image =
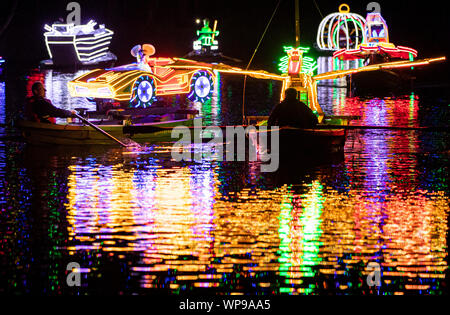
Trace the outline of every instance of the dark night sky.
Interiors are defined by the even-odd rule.
[[[221,49],[225,55],[248,61],[276,5],[279,0],[230,0],[226,1],[200,0],[101,0],[91,1],[78,0],[81,5],[83,23],[93,18],[116,32],[111,49],[119,58],[119,64],[133,61],[129,51],[134,44],[149,42],[156,47],[158,56],[182,56],[191,50],[194,34],[197,27],[194,22],[197,17],[202,18],[219,19],[220,41]],[[450,57],[450,9],[440,1],[428,1],[421,5],[411,1],[392,1],[380,0],[381,11],[389,26],[391,43],[417,48],[420,57],[431,57],[443,55]],[[0,54],[13,64],[27,62],[37,64],[40,60],[48,58],[43,39],[43,26],[67,15],[65,9],[68,1],[50,1],[24,0],[19,3],[10,25],[0,36]],[[282,45],[294,43],[294,0],[283,0],[279,10],[255,58],[254,66],[271,70],[274,61],[282,55]],[[301,33],[303,45],[312,45],[315,40],[317,29],[322,18],[312,0],[301,0]],[[324,16],[337,11],[340,1],[315,0]],[[15,0],[2,0],[0,6],[0,28],[3,25]],[[350,5],[351,11],[365,16],[367,1],[345,1]],[[448,77],[447,71],[439,71],[439,75],[444,78]],[[448,62],[442,68],[449,69]]]

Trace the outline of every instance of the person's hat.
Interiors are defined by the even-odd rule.
[[[155,50],[156,51],[154,46],[150,44],[145,44],[143,45],[142,46],[142,50],[144,54],[144,55],[151,56],[155,54]]]
[[[138,45],[134,46],[131,50],[131,54],[133,57],[137,57],[142,48],[141,45]]]

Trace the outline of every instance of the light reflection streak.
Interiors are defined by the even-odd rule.
[[[408,291],[431,293],[442,292],[441,282],[446,273],[448,197],[444,192],[421,191],[417,171],[417,134],[413,132],[402,133],[375,131],[361,134],[360,141],[353,143],[352,154],[348,154],[345,161],[346,183],[335,183],[328,173],[305,180],[300,185],[262,188],[257,181],[261,174],[254,171],[254,164],[247,165],[243,174],[233,176],[245,176],[245,187],[235,190],[226,177],[217,175],[223,165],[206,162],[185,166],[169,166],[162,164],[163,157],[155,161],[145,154],[134,156],[132,160],[106,167],[96,162],[71,166],[72,175],[69,179],[69,199],[71,234],[78,242],[74,250],[83,251],[94,248],[114,253],[138,252],[140,259],[130,267],[132,276],[137,277],[142,288],[169,288],[175,292],[196,288],[212,288],[234,293],[245,293],[245,283],[250,282],[266,292],[277,292],[295,294],[317,294],[323,291],[364,292],[367,263],[374,261],[382,263],[384,289],[393,294],[403,294]],[[369,101],[353,98],[343,99],[341,90],[331,93],[340,99],[332,102],[337,114],[361,115],[365,124],[415,125],[418,115],[418,97],[376,99]],[[114,220],[112,207],[124,210]],[[122,186],[130,198],[120,198]],[[107,228],[115,225],[121,229]]]
[[[322,56],[318,58],[317,62],[318,64],[318,74],[323,73],[330,72],[338,70],[344,70],[355,69],[363,66],[363,60],[350,60],[342,61],[335,58]],[[343,78],[338,78],[330,80],[325,80],[321,81],[321,85],[325,84],[329,85],[345,87],[347,85],[345,77]]]
[[[194,108],[199,111],[199,116],[204,118],[204,122],[203,123],[207,125],[221,125],[222,123],[221,117],[222,107],[222,89],[223,85],[221,75],[219,72],[215,72],[216,78],[214,82],[213,90],[211,99],[204,103],[203,104],[198,102],[194,104]]]
[[[137,173],[119,164],[105,168],[91,161],[88,165],[72,166],[69,181],[69,211],[70,233],[79,244],[70,250],[80,251],[99,250],[114,253],[139,252],[141,259],[130,268],[139,277],[142,288],[161,288],[164,284],[176,291],[185,290],[187,286],[216,288],[235,286],[233,292],[240,293],[239,281],[255,281],[261,288],[272,289],[274,284],[257,279],[269,273],[278,272],[284,280],[277,289],[280,293],[301,294],[316,294],[322,285],[317,279],[335,277],[340,291],[349,290],[356,285],[348,274],[362,262],[364,266],[371,261],[381,261],[386,285],[391,286],[407,280],[409,289],[436,290],[437,280],[442,278],[446,269],[446,195],[442,193],[430,194],[404,190],[397,194],[390,194],[380,190],[372,196],[355,186],[342,194],[318,180],[302,186],[306,190],[285,186],[274,190],[244,189],[234,194],[218,191],[220,184],[214,167],[200,164],[187,167],[162,169],[151,163]],[[375,177],[369,177],[365,187],[373,189],[379,184]],[[163,284],[153,275],[167,273]],[[358,277],[366,279],[362,269]],[[408,280],[421,278],[420,283]]]
[[[0,82],[0,124],[4,124],[6,120],[6,115],[5,106],[6,108],[5,99],[5,82]],[[4,128],[2,127],[0,127],[0,128]]]
[[[77,245],[71,250],[99,249],[110,252],[119,252],[142,251],[142,264],[154,266],[142,268],[136,265],[135,271],[165,271],[172,269],[185,272],[190,271],[204,270],[210,261],[214,239],[212,235],[214,212],[214,198],[217,188],[216,177],[210,168],[176,168],[171,170],[155,169],[148,171],[123,171],[123,165],[119,164],[109,167],[104,167],[94,164],[70,167],[68,202],[67,206],[69,210],[68,220],[70,224],[69,234],[84,245]],[[175,262],[179,256],[193,257],[183,261],[183,265]],[[199,267],[197,263],[202,263],[203,267]]]
[[[89,101],[85,98],[72,98],[69,93],[67,83],[89,71],[87,70],[80,70],[75,73],[62,73],[57,71],[51,70],[46,70],[41,74],[43,77],[43,82],[46,89],[46,97],[52,101],[52,104],[59,108],[62,108],[68,110],[72,110],[78,108],[83,108],[87,110],[92,111],[96,110],[96,106],[95,103]],[[58,118],[57,121],[59,123],[65,122],[65,119]],[[30,82],[31,84],[34,82]]]
[[[314,266],[319,265],[322,259],[319,256],[320,237],[322,233],[321,227],[321,217],[324,200],[322,194],[323,187],[319,181],[314,181],[310,186],[309,192],[301,196],[297,200],[293,200],[294,196],[286,195],[282,203],[280,217],[280,250],[282,253],[279,259],[280,263],[280,275],[286,277],[286,284],[297,285],[304,284],[304,278],[313,278],[317,272]],[[308,284],[307,287],[300,286],[296,291],[289,287],[280,287],[280,293],[296,293],[309,294],[313,293],[315,288],[314,284]]]
[[[445,155],[420,151],[434,140],[423,141],[424,134],[416,132],[364,131],[347,144],[344,164],[312,168],[307,176],[299,175],[297,185],[284,186],[264,181],[257,162],[238,167],[219,162],[177,164],[170,161],[170,147],[162,146],[155,151],[104,153],[103,149],[86,153],[47,149],[21,152],[20,146],[8,140],[0,142],[0,185],[1,223],[4,239],[0,249],[8,260],[1,276],[8,277],[8,286],[28,292],[35,283],[26,275],[34,270],[35,249],[44,249],[44,260],[51,257],[47,282],[58,284],[54,292],[67,292],[65,286],[60,287],[58,271],[62,261],[79,261],[88,277],[108,280],[109,264],[122,263],[121,271],[128,280],[125,293],[139,293],[149,289],[160,289],[176,293],[193,290],[229,294],[276,294],[282,292],[296,294],[375,293],[365,285],[368,262],[380,261],[383,272],[381,294],[443,294],[448,286],[448,218],[449,214]],[[371,99],[346,97],[344,89],[320,87],[322,103],[329,114],[362,116],[361,124],[386,124],[392,126],[417,126],[424,117],[419,111],[419,96],[415,94],[399,97]],[[231,105],[238,98],[231,87],[217,98],[217,115],[213,99],[205,111],[216,117],[232,112]],[[47,90],[57,105],[64,103],[64,95],[57,96],[56,84]],[[4,118],[4,102],[0,83],[0,119]],[[36,221],[49,226],[43,233],[34,228]],[[83,290],[94,292],[94,285],[89,280]],[[65,79],[53,73],[48,82]],[[44,246],[32,247],[41,236]],[[439,169],[428,158],[439,159]],[[61,206],[67,200],[66,213]]]

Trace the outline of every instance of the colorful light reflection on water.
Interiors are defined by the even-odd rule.
[[[181,294],[185,292],[239,294],[444,294],[448,285],[448,154],[442,146],[442,134],[426,135],[413,131],[377,131],[351,132],[347,143],[345,158],[325,165],[306,165],[300,174],[290,170],[292,182],[284,183],[276,175],[260,174],[255,163],[232,163],[209,161],[201,163],[178,163],[171,161],[168,144],[148,145],[140,152],[131,152],[116,148],[49,148],[31,147],[11,142],[0,141],[0,198],[1,263],[2,293],[84,294],[89,293],[160,293]],[[421,101],[419,94],[372,99],[346,97],[342,88],[321,87],[319,96],[327,112],[342,115],[360,115],[362,124],[373,125],[416,126],[421,124],[421,106],[435,106]],[[225,119],[223,109],[231,110],[233,97],[219,84],[217,97],[201,108],[213,122]],[[76,289],[65,286],[65,267],[71,260],[81,264],[82,286]],[[379,262],[382,272],[382,288],[369,288],[366,283],[368,262]]]

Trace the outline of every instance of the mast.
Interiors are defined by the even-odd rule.
[[[299,47],[300,45],[300,22],[299,5],[299,0],[295,0],[295,21],[296,39],[296,47]]]

